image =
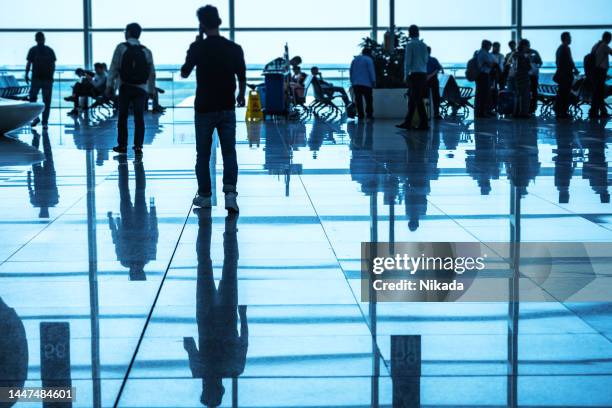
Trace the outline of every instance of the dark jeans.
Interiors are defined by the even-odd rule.
[[[144,140],[145,131],[144,116],[144,108],[147,96],[147,92],[137,86],[121,85],[119,92],[118,102],[119,106],[118,123],[118,145],[122,147],[126,147],[128,143],[128,120],[130,103],[133,107],[134,121],[134,147],[138,148],[142,148]]]
[[[516,94],[517,98],[517,106],[516,115],[520,117],[525,117],[529,115],[530,111],[529,112],[531,98],[530,91],[530,83],[526,80],[521,81],[517,81],[515,87]]]
[[[475,117],[482,117],[486,116],[489,112],[490,105],[489,101],[490,93],[490,74],[481,72],[478,76],[476,80],[475,108]]]
[[[367,86],[359,85],[354,85],[353,88],[358,118],[364,118],[364,98],[365,100],[365,114],[368,118],[372,118],[373,114],[373,101],[372,88]]]
[[[235,110],[224,111],[205,113],[195,113],[196,146],[197,156],[195,169],[198,182],[198,194],[202,196],[211,196],[210,160],[214,129],[217,130],[222,152],[224,166],[223,173],[223,192],[236,192],[236,188],[238,171],[237,158],[235,146],[236,142],[236,121]]]
[[[531,114],[533,114],[537,111],[538,91],[539,77],[535,75],[530,75],[530,108],[529,110]]]
[[[418,110],[419,118],[420,122],[419,127],[427,127],[427,114],[424,102],[424,99],[427,88],[427,80],[426,73],[411,73],[409,76],[409,93],[408,112],[404,122],[409,126],[411,126],[413,116],[416,110]]]
[[[42,121],[43,125],[47,125],[49,116],[52,96],[53,80],[46,80],[36,79],[32,78],[29,96],[29,102],[36,102],[38,98],[38,94],[42,89],[42,97],[44,105],[44,110],[42,116]]]
[[[558,85],[558,89],[556,99],[555,109],[557,117],[563,117],[568,115],[568,110],[570,102],[570,97],[572,86],[572,80],[563,80]]]
[[[607,71],[598,67],[593,70],[592,77],[593,90],[591,108],[589,112],[589,116],[596,116],[607,113],[605,103],[606,83],[605,85]]]
[[[440,86],[438,76],[437,78],[437,74],[428,80],[428,88],[431,92],[432,101],[433,105],[433,116],[436,117],[440,116]]]

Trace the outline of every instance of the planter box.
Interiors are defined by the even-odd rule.
[[[407,88],[384,88],[376,89],[373,89],[373,101],[374,117],[378,119],[404,119],[407,113],[408,107],[408,103]],[[429,118],[432,107],[431,108],[429,98],[425,98],[425,104],[428,117]],[[415,126],[418,122],[418,114],[416,114],[413,119]]]
[[[407,110],[408,99],[406,94],[408,89],[404,88],[375,88],[373,91],[373,101],[374,117],[378,119],[402,119],[406,116]]]

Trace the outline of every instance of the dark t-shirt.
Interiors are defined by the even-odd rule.
[[[212,36],[192,43],[187,53],[186,61],[182,68],[182,72],[187,75],[196,67],[197,86],[195,104],[195,110],[201,113],[214,112],[235,109],[236,76],[239,81],[246,81],[246,67],[242,47],[223,37],[217,36]]]
[[[29,50],[26,60],[32,64],[32,79],[45,80],[53,80],[56,57],[53,49],[45,45],[36,45]]]

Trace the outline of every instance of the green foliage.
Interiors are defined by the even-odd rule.
[[[394,36],[394,42],[392,46],[385,47],[384,43],[382,44],[368,37],[364,38],[359,46],[372,49],[372,56],[375,67],[377,88],[402,88],[406,86],[404,80],[404,46],[407,40],[406,35],[397,29]],[[384,35],[389,38],[389,32]]]

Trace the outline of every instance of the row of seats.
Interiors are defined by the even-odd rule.
[[[16,78],[11,75],[0,75],[0,97],[9,99],[26,100],[28,99],[29,91],[30,86],[24,86],[20,85]]]

